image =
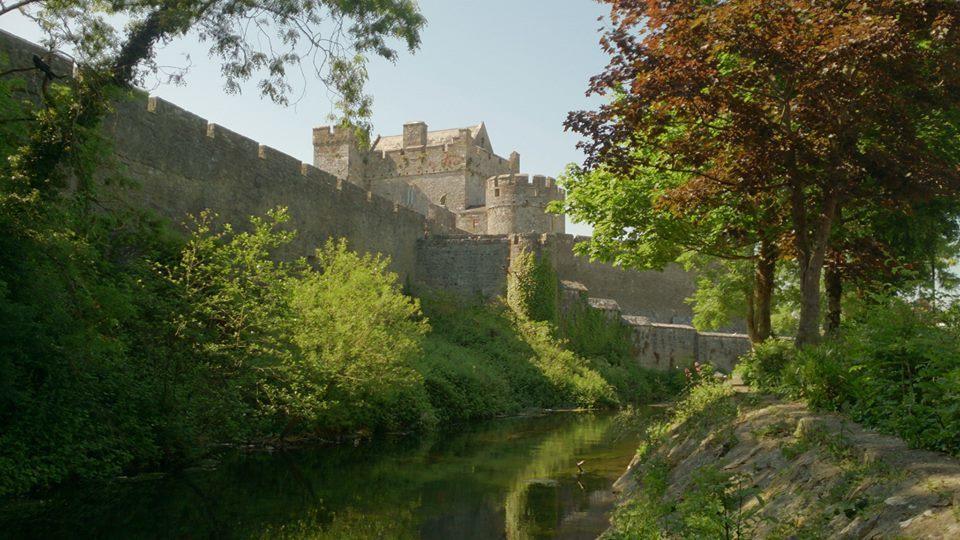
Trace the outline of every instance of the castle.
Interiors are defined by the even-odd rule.
[[[563,217],[543,211],[550,202],[564,197],[553,179],[520,174],[520,157],[515,151],[507,159],[495,154],[485,126],[430,132],[422,121],[405,125],[402,135],[378,138],[364,150],[351,131],[320,127],[313,131],[313,165],[241,135],[157,97],[136,90],[130,98],[117,101],[103,125],[123,174],[140,186],[120,193],[125,203],[149,209],[175,223],[210,208],[223,220],[241,227],[252,217],[282,205],[288,209],[297,236],[279,257],[311,257],[329,238],[345,238],[353,250],[386,255],[407,290],[417,295],[438,289],[471,300],[485,300],[504,294],[510,263],[519,252],[531,252],[551,265],[561,283],[556,294],[564,310],[578,305],[600,310],[630,331],[636,362],[648,368],[669,369],[693,359],[727,369],[750,345],[745,335],[701,333],[688,324],[693,313],[685,301],[694,290],[694,277],[674,266],[659,272],[629,270],[575,256],[574,244],[590,240],[565,234]],[[71,61],[0,30],[0,53],[12,66],[31,66],[34,53],[46,57],[58,73],[72,73]],[[31,83],[39,88],[39,77]]]
[[[563,194],[553,178],[520,174],[520,155],[514,151],[505,159],[494,152],[484,123],[468,128],[429,131],[424,121],[405,124],[401,135],[378,137],[368,150],[361,150],[353,130],[336,130],[326,125],[313,130],[314,163],[316,167],[373,193],[435,218],[434,207],[441,207],[454,213],[454,228],[468,233],[490,235],[518,233],[564,233],[564,216],[547,213],[546,208],[551,201],[562,200]]]

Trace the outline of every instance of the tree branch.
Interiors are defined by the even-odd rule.
[[[38,2],[42,0],[22,0],[8,6],[1,4],[0,2],[0,16],[12,11],[17,10],[30,4]]]

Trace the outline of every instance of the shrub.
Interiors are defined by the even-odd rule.
[[[584,302],[579,302],[573,306],[560,318],[559,327],[561,336],[566,339],[570,349],[582,356],[589,358],[603,358],[615,363],[630,359],[631,351],[631,345],[629,337],[629,329],[618,321],[611,321],[603,311],[593,308]]]
[[[775,339],[771,339],[762,343],[756,344],[749,353],[740,358],[734,372],[741,376],[745,384],[764,391],[774,391],[779,388],[784,370],[788,363],[794,358],[795,348],[792,342]]]
[[[838,411],[843,409],[847,400],[850,396],[851,362],[842,343],[830,341],[817,347],[796,351],[794,357],[783,369],[781,381],[781,392],[795,398],[803,398],[814,408]]]
[[[549,323],[532,321],[515,314],[502,303],[469,305],[447,296],[434,296],[424,299],[424,308],[433,328],[426,340],[425,357],[418,364],[433,398],[444,399],[443,403],[435,403],[438,410],[481,411],[475,406],[478,400],[490,404],[484,415],[507,412],[526,407],[549,407],[572,406],[588,407],[609,406],[619,402],[614,387],[588,361],[565,349],[563,343],[554,337],[554,329]],[[474,389],[488,388],[494,391],[483,398],[467,397]]]
[[[419,302],[400,293],[396,275],[387,270],[388,259],[378,256],[356,254],[348,250],[345,241],[329,242],[316,254],[322,270],[308,273],[293,284],[291,294],[292,324],[297,352],[283,369],[291,384],[281,393],[286,409],[294,411],[310,430],[400,429],[431,422],[432,412],[422,388],[422,379],[413,366],[414,359],[421,354],[421,340],[429,327],[420,314]]]
[[[854,310],[840,333],[818,346],[793,352],[787,345],[765,343],[746,358],[737,369],[750,384],[758,388],[804,399],[813,407],[847,412],[856,420],[885,432],[898,435],[914,446],[960,454],[960,333],[951,312],[942,313],[922,308],[897,298],[879,298]]]

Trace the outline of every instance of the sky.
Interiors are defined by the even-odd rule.
[[[583,156],[575,147],[578,136],[564,132],[562,124],[569,111],[597,106],[598,100],[584,95],[589,77],[600,72],[607,62],[598,44],[603,7],[594,0],[420,0],[420,9],[429,22],[422,34],[422,47],[413,55],[404,51],[395,64],[377,58],[370,62],[368,90],[374,98],[373,116],[374,136],[399,134],[405,122],[425,121],[431,129],[466,127],[485,121],[495,152],[506,157],[515,149],[521,154],[521,172],[557,176],[569,162],[582,162]],[[296,103],[284,108],[260,97],[252,83],[238,96],[224,93],[217,63],[207,58],[206,49],[195,37],[188,36],[166,46],[158,56],[159,63],[179,66],[191,64],[184,86],[163,85],[147,88],[153,93],[218,124],[305,161],[312,162],[311,129],[325,124],[332,109],[331,97],[320,82],[308,81]],[[32,22],[16,15],[0,17],[0,28],[34,41],[40,36]],[[589,226],[567,222],[568,233],[589,234]]]

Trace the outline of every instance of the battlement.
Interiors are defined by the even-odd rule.
[[[504,185],[527,186],[541,188],[556,188],[557,184],[554,178],[541,175],[535,175],[510,173],[491,177],[487,181],[489,187],[500,187]]]
[[[314,146],[329,146],[347,144],[355,144],[357,141],[356,133],[353,129],[348,127],[321,126],[313,129],[313,142]]]
[[[557,184],[555,179],[551,177],[540,175],[516,174],[512,173],[489,177],[486,182],[486,188],[487,206],[495,206],[499,204],[511,204],[534,201],[543,201],[562,200],[565,194]]]

